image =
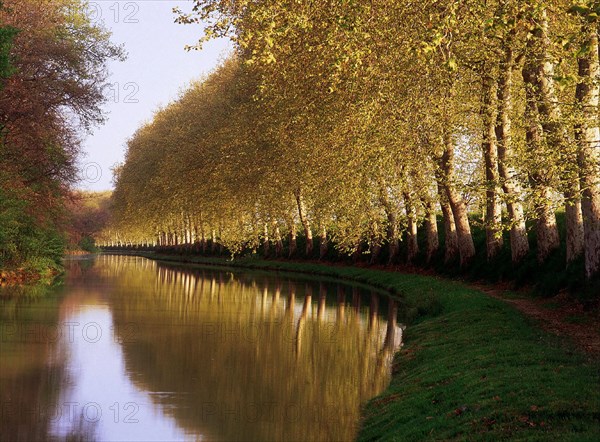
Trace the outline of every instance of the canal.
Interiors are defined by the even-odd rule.
[[[402,330],[396,319],[398,314],[396,302],[369,288],[336,281],[273,273],[166,264],[140,257],[103,255],[66,261],[67,271],[61,284],[52,287],[0,288],[0,440],[22,441],[43,440],[229,440],[291,440],[330,441],[353,440],[358,429],[361,405],[384,389],[390,381],[392,356],[401,344]]]

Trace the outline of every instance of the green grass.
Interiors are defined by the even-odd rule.
[[[580,315],[569,315],[564,318],[564,321],[568,323],[575,324],[588,324],[591,322],[590,318],[585,317]]]
[[[531,293],[525,292],[518,292],[506,290],[503,290],[500,294],[500,295],[503,299],[510,300],[527,299],[531,299],[532,297]]]
[[[474,300],[469,310],[461,309],[407,329],[407,344],[395,359],[395,372],[390,386],[382,396],[371,401],[365,409],[360,440],[420,440],[425,439],[448,440],[597,440],[600,436],[599,421],[600,413],[598,400],[599,388],[597,365],[583,356],[567,349],[564,344],[537,330],[526,320],[506,306],[482,303]]]
[[[204,265],[222,265],[322,275],[356,281],[384,289],[403,300],[404,308],[400,318],[408,325],[402,350],[394,358],[392,383],[383,394],[371,400],[364,408],[359,440],[538,440],[542,441],[569,440],[600,440],[600,382],[598,360],[576,351],[572,344],[540,330],[533,322],[509,305],[457,282],[426,276],[394,273],[361,268],[324,266],[318,264],[241,259],[233,261],[211,258],[185,257],[188,262]],[[161,260],[179,261],[180,256],[143,254]]]

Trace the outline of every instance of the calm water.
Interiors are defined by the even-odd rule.
[[[360,405],[383,390],[389,382],[391,357],[401,341],[401,329],[396,322],[397,306],[390,300],[366,289],[327,281],[283,277],[276,274],[182,268],[141,258],[104,255],[96,258],[68,261],[64,285],[52,288],[0,289],[0,440],[21,441],[44,440],[332,440],[352,440],[356,434]]]

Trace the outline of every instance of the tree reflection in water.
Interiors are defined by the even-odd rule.
[[[61,306],[64,306],[64,288],[59,285],[51,286],[42,284],[27,286],[9,286],[0,288],[0,441],[23,442],[48,440],[54,426],[58,422],[66,419],[65,407],[58,400],[61,391],[68,382],[65,366],[68,349],[61,345],[61,336],[67,332],[61,319]],[[86,420],[82,414],[67,436],[68,441],[95,440],[95,424]],[[81,262],[70,270],[67,281],[81,278],[88,269],[88,263]]]
[[[97,258],[90,269],[90,262],[73,263],[64,290],[68,292],[62,301],[58,296],[37,300],[49,304],[35,315],[30,308],[11,308],[11,302],[3,302],[0,321],[25,320],[54,323],[70,309],[85,309],[82,299],[93,295],[101,305],[115,331],[115,346],[123,363],[125,380],[160,411],[140,415],[165,420],[165,429],[172,420],[179,429],[173,433],[206,440],[351,440],[356,434],[360,405],[383,390],[389,381],[391,360],[401,341],[401,330],[396,321],[398,307],[395,302],[366,288],[300,276],[287,277],[270,273],[232,272],[220,269],[178,267],[140,258],[103,255]],[[75,351],[48,343],[44,346],[3,341],[0,378],[0,399],[21,411],[32,405],[49,408],[78,389],[73,376],[66,387],[64,369],[60,361],[69,360],[63,353]],[[22,413],[11,417],[3,416],[0,436],[2,440],[42,440],[52,433],[52,416],[32,417]],[[95,423],[80,419],[63,436],[69,440],[103,439],[105,420]],[[145,420],[127,427],[128,435],[146,436],[162,424]]]
[[[121,257],[104,256],[99,263],[112,279],[123,282],[111,300],[116,325],[136,324],[135,339],[123,343],[127,367],[141,388],[173,393],[156,397],[190,434],[205,433],[218,439],[235,440],[347,440],[354,438],[361,404],[383,390],[389,381],[391,358],[400,344],[401,330],[396,323],[397,305],[393,301],[389,310],[387,298],[360,288],[327,281],[315,282],[297,277],[293,281],[267,274],[242,272],[234,274],[220,270],[182,268],[131,257],[128,265],[123,265]],[[346,290],[352,293],[350,314],[346,314]],[[361,299],[369,299],[369,305],[361,305]]]

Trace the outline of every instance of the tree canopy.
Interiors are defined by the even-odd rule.
[[[83,1],[77,0],[3,0],[0,11],[0,117],[0,266],[17,266],[36,258],[50,257],[58,261],[62,254],[63,240],[64,202],[72,185],[78,181],[76,161],[83,132],[103,120],[101,106],[105,99],[103,91],[107,78],[106,64],[108,60],[123,57],[123,50],[109,42],[109,33],[86,15]]]
[[[208,23],[198,45],[211,38],[227,36],[236,44],[235,54],[208,77],[194,85],[130,138],[126,160],[117,176],[115,196],[116,223],[106,241],[132,243],[184,244],[211,240],[235,252],[273,244],[280,254],[282,237],[288,236],[288,251],[295,254],[296,230],[300,228],[307,255],[324,257],[332,245],[344,253],[377,256],[385,247],[390,261],[435,257],[442,249],[446,261],[469,267],[477,255],[472,229],[485,230],[484,259],[492,263],[507,248],[515,265],[533,253],[541,264],[559,252],[560,239],[555,210],[565,208],[566,265],[584,259],[588,279],[600,272],[600,212],[598,110],[598,2],[497,0],[490,2],[427,1],[423,2],[359,1],[249,1],[195,0],[192,13],[178,15],[179,23]],[[441,212],[443,235],[439,234],[435,216]],[[319,237],[319,248],[313,246],[313,234]]]

